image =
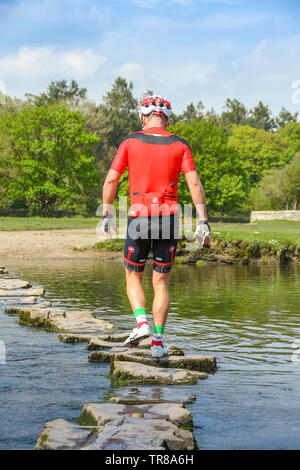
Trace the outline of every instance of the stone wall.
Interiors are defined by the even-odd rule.
[[[286,211],[252,211],[250,221],[252,222],[256,220],[283,220],[296,221],[300,221],[300,210],[288,210]]]

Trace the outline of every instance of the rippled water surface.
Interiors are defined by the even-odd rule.
[[[197,444],[200,449],[295,449],[300,447],[300,267],[295,265],[283,267],[275,266],[179,266],[173,269],[170,286],[171,299],[170,312],[164,342],[182,346],[186,352],[208,353],[216,356],[219,368],[216,374],[194,386],[179,388],[197,396],[197,400],[188,407],[193,415]],[[0,365],[0,449],[33,448],[38,435],[46,421],[58,418],[73,419],[78,417],[82,406],[89,402],[102,401],[110,386],[108,364],[89,364],[84,345],[69,345],[58,342],[56,334],[47,333],[42,330],[19,326],[15,318],[6,316],[2,305],[0,309],[0,338],[7,345],[7,365]],[[90,261],[29,261],[1,260],[16,276],[46,288],[46,296],[54,305],[66,308],[93,309],[101,317],[110,320],[122,330],[132,328],[135,324],[125,292],[124,272],[122,264]],[[150,265],[145,272],[145,286],[149,312],[152,298]]]

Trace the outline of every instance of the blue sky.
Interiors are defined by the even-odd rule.
[[[10,95],[22,97],[25,92],[38,93],[45,90],[50,80],[75,78],[82,86],[87,87],[89,96],[97,102],[111,86],[118,74],[133,82],[135,96],[140,97],[147,88],[166,96],[172,101],[174,112],[180,112],[192,101],[196,103],[201,99],[207,109],[213,107],[220,113],[227,97],[239,99],[251,108],[261,99],[269,105],[276,115],[283,105],[294,112],[300,110],[300,105],[292,102],[292,83],[300,79],[300,1],[211,0],[9,0],[0,0],[0,88]]]

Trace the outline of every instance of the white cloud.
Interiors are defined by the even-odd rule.
[[[95,74],[106,61],[106,57],[99,55],[91,49],[72,49],[65,51],[59,51],[52,47],[40,47],[36,48],[30,47],[21,47],[16,54],[0,58],[0,74],[2,79],[7,77],[7,81],[11,76],[16,76],[20,79],[28,80],[57,75],[62,75],[68,78],[74,77],[79,78],[89,78]]]

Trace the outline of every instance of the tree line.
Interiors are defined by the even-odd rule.
[[[0,95],[0,207],[27,208],[32,215],[52,216],[54,209],[66,210],[94,216],[96,208],[101,202],[101,186],[118,146],[129,133],[142,129],[138,114],[139,100],[133,95],[133,83],[118,77],[98,105],[87,97],[87,89],[80,87],[76,81],[52,81],[46,90],[39,95],[27,94],[23,100]],[[297,112],[293,114],[283,107],[277,116],[273,116],[268,106],[260,102],[252,109],[248,110],[245,105],[237,100],[227,98],[223,112],[219,115],[212,109],[206,111],[202,102],[189,104],[181,114],[172,114],[168,130],[186,139],[191,147],[199,174],[205,189],[210,214],[247,215],[253,209],[299,209],[300,195],[300,125]],[[179,183],[179,202],[184,203],[192,202],[182,174]],[[126,171],[120,179],[118,195],[128,195],[128,180]],[[144,95],[153,93],[148,89]]]

